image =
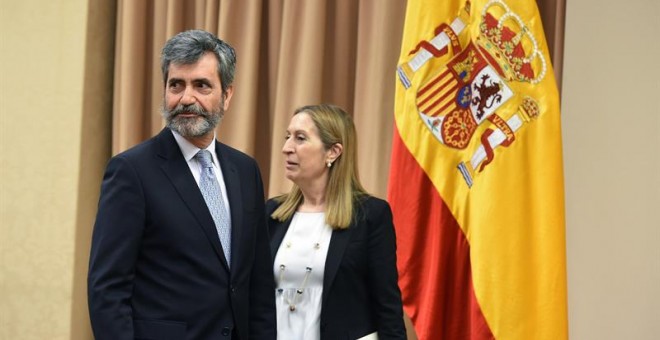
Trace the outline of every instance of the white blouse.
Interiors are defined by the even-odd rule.
[[[273,270],[275,278],[276,288],[277,338],[284,340],[309,340],[320,339],[320,318],[322,298],[324,269],[332,230],[325,222],[325,213],[296,212],[275,257]]]

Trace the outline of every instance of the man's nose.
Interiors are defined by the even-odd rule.
[[[182,96],[180,102],[181,104],[186,105],[194,104],[196,102],[196,98],[193,90],[192,87],[188,86],[188,88],[187,86],[182,94]]]

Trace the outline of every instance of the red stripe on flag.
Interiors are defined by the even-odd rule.
[[[421,107],[427,102],[435,97],[440,91],[445,90],[446,90],[447,85],[451,83],[454,80],[452,76],[447,79],[441,84],[421,102],[417,106]],[[444,96],[442,97],[447,97],[447,93],[446,93],[442,95]],[[422,95],[418,96],[419,97]]]
[[[397,237],[397,251],[399,276],[399,284],[403,294],[404,310],[413,322],[419,340],[454,339],[466,339],[475,340],[494,339],[476,300],[472,283],[469,245],[460,227],[428,177],[404,145],[396,128],[393,135],[392,157],[388,190],[388,199],[392,207]]]
[[[428,115],[431,116],[435,116],[440,114],[444,112],[449,107],[455,104],[454,100],[450,100],[450,101],[446,103],[438,109],[432,112],[430,112],[432,108],[433,108],[439,104],[443,101],[450,95],[454,95],[456,90],[458,86],[458,84],[454,82],[454,85],[447,89],[447,93],[446,93],[440,98],[437,101],[430,105],[430,107]]]
[[[418,97],[421,96],[436,83],[441,79],[445,77],[449,72],[448,68],[447,70],[446,70],[438,75],[435,79],[428,84],[418,92]]]

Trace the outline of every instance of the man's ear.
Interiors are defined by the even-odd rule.
[[[228,86],[225,92],[224,97],[223,107],[225,111],[229,108],[229,104],[231,99],[233,95],[234,88],[233,85],[229,85],[231,86]]]

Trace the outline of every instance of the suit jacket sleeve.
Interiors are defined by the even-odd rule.
[[[110,160],[103,179],[97,215],[92,238],[88,279],[88,304],[93,331],[97,340],[110,339],[134,339],[132,310],[129,304],[133,285],[134,269],[144,226],[145,214],[144,196],[141,190],[140,181],[137,174],[125,158],[117,157]]]
[[[251,295],[250,304],[250,339],[276,339],[275,289],[274,278],[272,270],[272,265],[269,242],[269,236],[265,214],[263,185],[259,170],[255,163],[255,169],[256,176],[255,181],[259,184],[256,196],[259,201],[255,213],[258,214],[258,223],[256,232],[255,255],[250,284]]]
[[[377,322],[377,328],[379,339],[405,339],[406,337],[402,306],[401,294],[398,285],[398,276],[396,264],[396,241],[391,210],[387,202],[380,200],[375,200],[373,207],[367,214],[367,221],[370,230],[369,241],[369,271],[371,299]]]

